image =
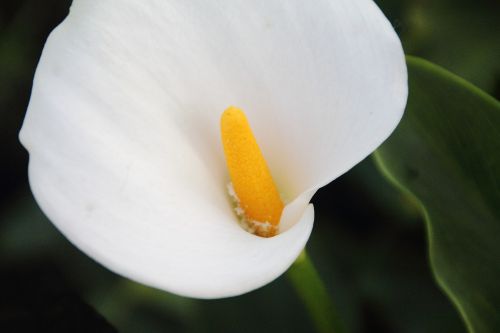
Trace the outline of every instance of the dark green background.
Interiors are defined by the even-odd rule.
[[[181,332],[309,332],[313,327],[302,305],[284,276],[269,285],[241,297],[214,301],[201,301],[181,298],[135,284],[111,273],[78,251],[61,236],[39,210],[30,193],[27,181],[27,154],[18,141],[17,137],[28,101],[34,71],[47,35],[66,15],[71,1],[55,0],[4,1],[0,6],[0,331],[12,332],[37,331],[61,332],[66,331]],[[414,203],[387,183],[375,168],[372,159],[367,159],[348,173],[321,190],[313,199],[317,215],[315,228],[307,248],[349,329],[354,332],[464,332],[463,325],[455,309],[433,281],[428,263],[424,224]],[[432,61],[462,76],[498,98],[500,94],[500,7],[497,1],[414,0],[410,1],[380,0],[378,4],[391,21],[402,40],[406,52]]]

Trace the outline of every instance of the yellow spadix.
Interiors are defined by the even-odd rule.
[[[223,112],[221,119],[221,136],[227,165],[234,190],[245,218],[251,229],[259,236],[269,237],[276,234],[284,206],[269,169],[250,127],[247,119],[243,111],[235,107],[230,107]]]

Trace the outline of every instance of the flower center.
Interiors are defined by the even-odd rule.
[[[276,234],[284,206],[265,160],[250,127],[247,119],[242,110],[231,106],[222,113],[221,120],[221,135],[227,167],[231,178],[230,194],[235,200],[238,206],[236,211],[247,225],[249,231],[264,237],[270,237]]]

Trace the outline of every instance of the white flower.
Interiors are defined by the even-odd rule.
[[[169,0],[74,0],[69,17],[50,34],[35,76],[31,99],[20,137],[30,154],[29,175],[32,190],[41,208],[65,236],[85,253],[115,272],[142,283],[182,295],[201,298],[215,298],[242,294],[272,281],[287,269],[305,246],[312,229],[314,214],[310,199],[317,190],[348,170],[368,155],[388,137],[401,118],[407,97],[407,76],[402,47],[390,24],[371,0],[252,0]],[[229,181],[219,135],[219,116],[231,104],[245,110],[266,159],[286,203],[279,236],[263,238],[248,233],[239,226],[226,187]]]

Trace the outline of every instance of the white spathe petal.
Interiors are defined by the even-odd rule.
[[[312,227],[314,211],[306,205],[317,188],[343,173],[366,156],[388,136],[401,117],[407,94],[406,73],[401,45],[390,24],[370,0],[302,1],[176,1],[76,0],[69,16],[50,36],[38,67],[29,108],[21,135],[22,142],[30,152],[30,182],[37,201],[56,226],[75,244],[91,256],[116,272],[146,284],[187,296],[210,298],[237,295],[259,287],[275,278],[287,269],[305,245]],[[284,211],[282,234],[268,240],[245,233],[237,224],[226,190],[228,180],[219,137],[219,116],[229,104],[245,109],[276,180],[291,202]]]
[[[82,183],[77,174],[70,170],[59,169],[59,173],[49,172],[54,166],[32,153],[29,170],[33,193],[48,216],[68,239],[89,255],[113,271],[142,283],[189,297],[204,298],[215,298],[239,295],[267,284],[283,273],[295,260],[307,241],[312,229],[314,217],[313,205],[309,205],[300,220],[288,231],[272,238],[261,238],[248,233],[238,226],[231,213],[219,211],[208,202],[203,206],[190,206],[189,202],[181,203],[174,212],[168,204],[162,205],[158,204],[158,197],[166,194],[162,189],[152,189],[137,184],[136,180],[148,180],[146,174],[131,175],[127,185],[134,191],[113,191],[114,180],[99,179],[99,183]],[[61,184],[60,176],[70,174],[73,184]],[[80,187],[78,193],[64,192],[59,188],[72,189]],[[204,203],[199,198],[193,197],[193,204]],[[76,204],[75,199],[82,202]]]

